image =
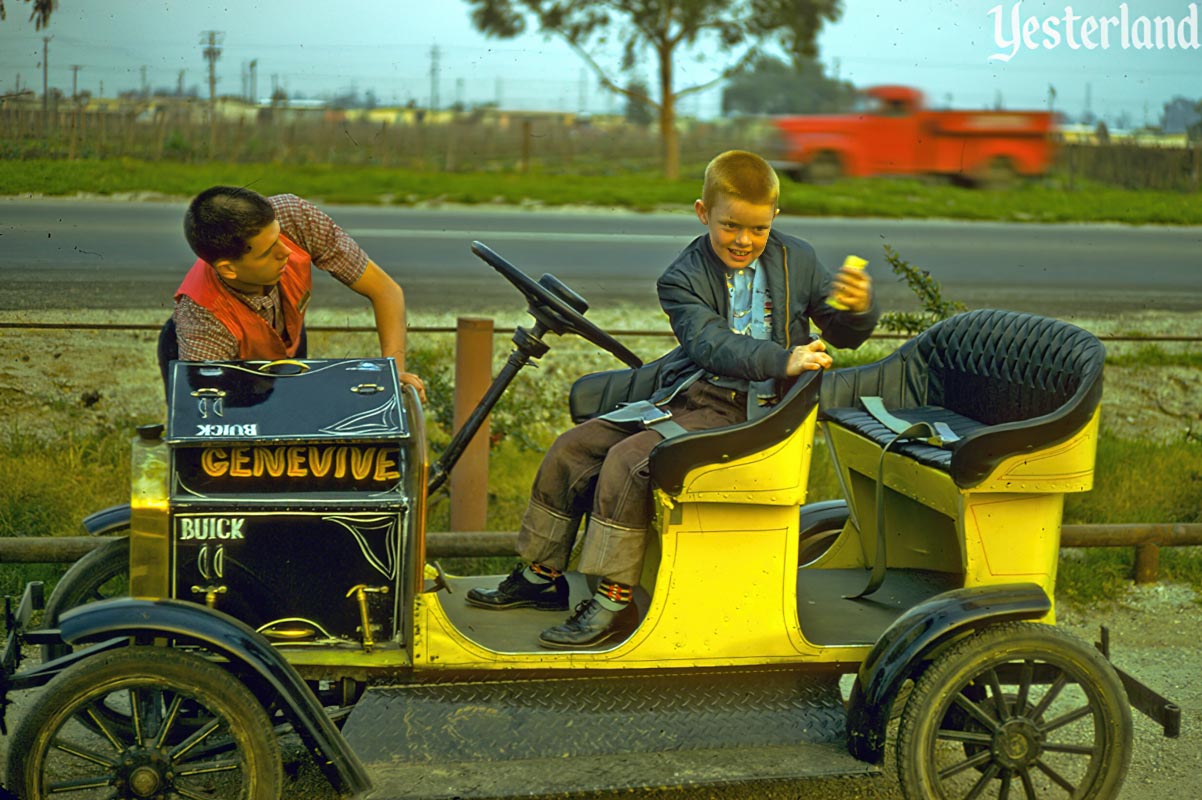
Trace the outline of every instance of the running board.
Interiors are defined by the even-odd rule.
[[[503,677],[405,685],[370,688],[353,709],[342,732],[378,787],[372,799],[509,797],[782,780],[835,775],[876,774],[878,768],[851,757],[846,748],[843,704],[836,676],[783,669],[752,669],[676,672],[596,673],[522,679]]]

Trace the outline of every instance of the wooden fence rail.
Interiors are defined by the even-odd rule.
[[[1202,546],[1202,523],[1179,524],[1150,523],[1146,524],[1106,524],[1064,525],[1061,532],[1061,548],[1116,547],[1134,547],[1136,551],[1134,578],[1137,583],[1151,583],[1158,580],[1160,547]],[[11,563],[71,563],[94,549],[118,538],[106,536],[66,536],[62,537],[0,537],[0,565]],[[507,556],[513,554],[517,536],[516,532],[429,532],[426,538],[426,553],[431,558]]]

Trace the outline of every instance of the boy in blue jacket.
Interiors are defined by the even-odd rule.
[[[657,292],[680,346],[667,356],[653,402],[671,412],[671,421],[684,430],[700,430],[739,423],[774,403],[775,381],[831,366],[824,342],[810,336],[811,320],[834,347],[855,348],[870,336],[879,316],[869,276],[862,270],[845,268],[832,277],[806,241],[773,231],[780,185],[772,167],[759,156],[743,151],[727,151],[709,162],[695,214],[708,231],[689,244],[657,281]],[[664,435],[662,429],[631,431],[631,427],[599,416],[562,433],[542,460],[519,531],[518,551],[524,562],[494,590],[471,589],[466,601],[479,607],[501,609],[528,607],[565,612],[569,593],[563,576],[582,515],[591,512],[578,568],[582,573],[601,577],[596,594],[579,606],[566,622],[541,632],[540,644],[553,649],[582,649],[631,633],[639,621],[631,596],[640,575],[652,508],[647,457]]]

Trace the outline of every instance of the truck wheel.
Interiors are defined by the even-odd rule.
[[[28,800],[38,800],[68,792],[71,798],[207,797],[252,800],[280,798],[282,773],[280,747],[268,718],[256,696],[228,671],[200,657],[163,647],[131,647],[90,657],[63,671],[46,685],[15,731],[8,757],[7,785]],[[131,728],[108,727],[95,709],[108,705],[123,707],[136,724]],[[187,720],[203,722],[185,736],[176,735]]]
[[[817,184],[828,184],[840,179],[843,175],[842,163],[837,153],[825,151],[816,155],[808,167],[808,175],[811,182]]]
[[[985,189],[996,190],[1004,190],[1012,188],[1018,183],[1018,173],[1012,160],[1006,157],[995,157],[989,162],[984,171],[981,181]]]
[[[87,603],[128,595],[129,554],[130,550],[129,540],[126,536],[107,543],[83,556],[71,566],[56,585],[45,608],[43,620],[46,628],[57,628],[61,616],[68,610]],[[70,652],[73,648],[63,643],[41,645],[42,660],[47,661]]]
[[[1121,682],[1107,661],[1089,645],[1048,625],[1029,623],[1008,623],[991,626],[961,641],[937,658],[917,681],[899,724],[896,759],[903,793],[910,800],[946,800],[973,797],[1021,797],[1025,800],[1070,798],[1080,800],[1116,797],[1131,756],[1132,725],[1129,706]]]

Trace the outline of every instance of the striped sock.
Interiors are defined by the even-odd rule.
[[[532,562],[523,572],[523,577],[529,582],[533,584],[548,584],[553,582],[556,578],[560,577],[562,573],[538,562]]]
[[[632,601],[633,593],[633,586],[619,583],[606,579],[602,579],[594,596],[595,600],[604,608],[611,611],[619,611],[626,607]]]

